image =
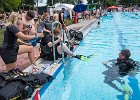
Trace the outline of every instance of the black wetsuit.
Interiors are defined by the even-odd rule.
[[[118,59],[117,60],[115,59],[111,60],[108,61],[112,63],[108,64],[104,64],[104,66],[108,69],[103,72],[103,73],[105,77],[104,82],[105,83],[109,85],[115,89],[121,92],[123,91],[119,88],[118,87],[117,85],[113,83],[114,80],[119,81],[117,82],[121,83],[121,78],[119,77],[123,77],[125,76],[132,70],[137,67],[139,63],[131,59],[125,60],[126,61]]]
[[[2,45],[1,56],[3,60],[5,63],[6,64],[14,63],[17,59],[17,57],[19,46],[17,43],[17,40],[18,38],[15,34],[21,31],[14,25],[10,25],[6,27],[6,31],[4,33],[4,40]]]
[[[44,37],[41,41],[41,55],[40,53],[41,58],[47,58],[49,60],[53,60],[54,59],[53,52],[53,47],[49,47],[47,44],[50,42],[52,42],[52,36],[50,34],[46,33]],[[57,60],[59,56],[60,58],[60,55],[57,51],[57,46],[61,45],[59,44],[61,43],[57,43],[56,45],[55,43],[55,52],[56,58]],[[54,42],[55,41],[59,38],[54,38]],[[45,47],[44,48],[44,46],[45,46]],[[45,50],[45,51],[44,52],[44,50]]]
[[[119,67],[119,71],[120,75],[127,75],[127,73],[135,68],[136,64],[136,62],[132,59],[130,58],[126,60],[120,60],[118,57],[117,62],[115,65],[117,65]]]

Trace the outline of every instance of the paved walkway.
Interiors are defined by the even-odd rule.
[[[29,66],[31,64],[29,58],[28,59],[28,54],[26,53],[24,54],[18,55],[17,63],[17,67],[22,70]],[[87,26],[95,21],[96,20],[81,20],[79,23],[75,24],[74,24],[67,26],[69,29],[79,30],[82,29],[82,28]],[[0,56],[0,71],[6,70],[5,69],[6,67],[2,59],[1,58]],[[35,56],[39,56],[39,47],[35,47]]]
[[[89,25],[89,24],[95,20],[96,19],[93,19],[89,20],[80,20],[78,23],[67,26],[67,28],[72,29],[78,30],[84,27]]]

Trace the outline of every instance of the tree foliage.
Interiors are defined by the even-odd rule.
[[[5,11],[8,12],[13,11],[17,11],[18,9],[18,7],[21,1],[19,0],[1,0],[0,3],[0,10],[1,12]]]
[[[36,4],[37,0],[21,0],[22,3],[26,5],[34,6]]]
[[[121,0],[118,2],[126,4],[127,3],[131,4],[132,3],[140,3],[140,0]]]

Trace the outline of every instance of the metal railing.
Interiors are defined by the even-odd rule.
[[[62,38],[63,36],[63,31],[61,23],[57,21],[56,21],[52,23],[52,39],[53,53],[54,59],[54,63],[56,63],[56,59],[55,50],[54,37],[54,30],[55,26],[58,26],[59,24],[60,28],[60,33]],[[62,61],[64,64],[64,54],[63,45],[63,41],[61,41],[62,55]]]
[[[68,40],[68,47],[70,50],[70,35],[69,30],[70,29],[66,28],[66,36]]]

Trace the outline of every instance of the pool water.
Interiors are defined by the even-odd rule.
[[[121,13],[117,12],[119,13],[112,13],[105,16],[100,19],[102,25],[98,28],[94,27],[97,25],[94,25],[90,32],[88,34],[76,50],[74,54],[78,54],[89,55],[94,54],[88,61],[84,61],[73,58],[69,60],[68,61],[63,67],[54,80],[50,85],[45,92],[41,92],[41,100],[124,100],[124,93],[121,92],[116,89],[113,85],[119,89],[122,90],[123,86],[116,80],[113,78],[114,70],[115,69],[107,68],[101,63],[108,60],[115,59],[118,57],[118,53],[123,49],[126,48],[130,50],[132,55],[131,54],[131,58],[137,61],[140,61],[140,42],[139,44],[140,38],[140,14],[139,12],[137,16],[133,13]],[[138,71],[137,74],[133,73],[129,75],[127,75],[123,77],[118,77],[119,79],[123,79],[125,82],[125,86],[132,92],[132,96],[128,96],[130,100],[140,100],[140,74]],[[109,79],[109,81],[111,77],[112,79],[112,83],[105,83],[105,79]],[[105,74],[106,72],[110,72],[109,76]]]

